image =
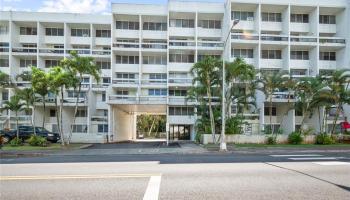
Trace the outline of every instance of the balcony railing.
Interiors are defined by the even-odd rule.
[[[39,48],[39,53],[54,54],[64,54],[64,50],[63,49],[49,48],[41,48],[40,50]]]
[[[37,52],[37,48],[35,46],[35,48],[19,47],[14,47],[16,48],[12,48],[12,52],[21,53],[35,53]]]
[[[163,84],[167,83],[167,79],[142,79],[141,82],[143,84]]]
[[[264,41],[288,41],[288,36],[284,36],[268,35],[263,35],[262,37],[261,35],[261,40]]]
[[[313,42],[317,42],[317,38],[302,37],[291,37],[290,40],[292,42],[311,42],[309,43]]]
[[[192,80],[194,79],[188,78],[169,78],[168,82],[171,83],[190,83],[188,84],[192,83]]]
[[[175,46],[186,47],[195,46],[195,42],[191,41],[169,41],[169,46]]]
[[[122,48],[138,48],[141,46],[137,43],[130,43],[118,42],[120,43],[115,43],[114,42],[113,47]]]
[[[345,39],[341,38],[320,38],[319,41],[321,43],[331,43],[344,44],[346,43]]]
[[[92,50],[92,54],[95,55],[110,55],[111,53],[111,51],[109,50]]]
[[[127,101],[125,102],[130,101],[136,101],[137,99],[138,98],[134,95],[110,95],[109,98],[109,100],[116,101],[114,100],[121,101]]]
[[[275,92],[274,94],[273,92],[272,98],[275,99],[294,99],[294,93],[282,92]]]
[[[0,47],[0,52],[9,52],[9,47]]]
[[[91,119],[91,121],[100,122],[108,122],[108,117],[106,116],[92,116]]]
[[[244,34],[238,33],[240,34],[233,33],[232,32],[231,39],[242,40],[259,40],[259,36],[258,35]]]
[[[106,83],[102,84],[92,84],[92,88],[107,88],[109,85],[109,83]]]
[[[222,42],[218,42],[214,41],[215,42],[211,41],[200,41],[202,42],[198,42],[198,46],[205,47],[223,47],[223,43]]]
[[[115,84],[136,84],[138,83],[138,79],[130,79],[116,78],[117,79],[113,79],[112,83]]]
[[[16,82],[17,87],[30,87],[31,85],[32,84],[28,81],[24,81],[22,82]]]
[[[167,44],[161,43],[143,43],[142,46],[142,48],[149,49],[167,49]]]
[[[74,51],[78,54],[91,54],[91,50],[89,49],[69,49],[65,51],[67,52],[65,53],[69,54]]]

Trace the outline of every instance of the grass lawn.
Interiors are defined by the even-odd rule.
[[[9,150],[22,151],[39,150],[55,150],[72,149],[77,149],[83,145],[85,144],[70,144],[70,146],[65,148],[62,147],[60,143],[53,143],[55,144],[50,144],[50,145],[46,147],[32,146],[31,146],[27,144],[23,145],[24,146],[13,147],[8,144],[4,145],[2,148],[2,150]]]
[[[293,144],[278,144],[274,145],[262,144],[227,144],[228,147],[239,148],[325,148],[344,147],[349,147],[350,149],[350,144],[346,144],[340,143],[342,144],[323,145],[309,144],[291,145]],[[219,144],[206,144],[208,145],[204,145],[204,147],[209,148],[218,148],[219,146]]]

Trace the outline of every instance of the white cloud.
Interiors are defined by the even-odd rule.
[[[79,13],[99,13],[104,12],[108,9],[110,2],[109,0],[46,0],[43,2],[43,6],[39,9],[39,11],[44,12],[60,12]]]
[[[25,8],[17,8],[10,6],[5,6],[1,8],[0,9],[2,11],[24,11],[28,12],[32,10],[31,9]]]

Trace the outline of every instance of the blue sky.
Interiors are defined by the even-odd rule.
[[[111,1],[113,2],[134,3],[155,3],[159,4],[166,3],[168,0],[0,0],[0,10],[26,11],[61,12],[67,12],[90,13],[109,13]],[[193,1],[201,1],[222,2],[225,0],[190,0]]]

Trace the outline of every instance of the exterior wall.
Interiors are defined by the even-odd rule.
[[[87,117],[77,119],[76,124],[87,124],[87,133],[73,133],[73,141],[82,142],[106,142],[116,141],[131,140],[136,138],[136,114],[145,111],[143,106],[160,105],[167,115],[167,127],[172,124],[192,125],[191,139],[194,139],[194,124],[197,116],[169,116],[169,106],[193,106],[196,102],[186,102],[183,97],[175,97],[167,95],[152,96],[150,90],[172,90],[177,89],[188,90],[191,85],[192,79],[189,72],[194,62],[198,61],[198,55],[219,55],[232,62],[236,57],[230,53],[234,49],[253,49],[253,58],[246,58],[247,63],[253,64],[257,70],[283,69],[291,72],[295,70],[306,70],[306,75],[295,75],[295,78],[306,76],[315,76],[322,70],[330,70],[350,68],[350,31],[349,21],[350,17],[349,0],[288,0],[284,1],[274,0],[228,0],[224,3],[190,2],[172,0],[164,5],[112,3],[111,15],[70,14],[64,13],[0,12],[0,26],[8,26],[8,34],[1,35],[0,42],[9,43],[8,47],[1,47],[0,58],[9,58],[9,67],[0,66],[0,70],[14,77],[24,71],[30,70],[20,66],[21,59],[36,59],[38,67],[47,71],[44,60],[59,59],[69,56],[69,50],[76,49],[79,54],[92,56],[98,61],[110,62],[110,69],[101,69],[101,77],[110,79],[110,83],[98,83],[90,77],[90,81],[83,90],[87,93],[86,101],[79,107],[87,110]],[[273,123],[280,123],[286,134],[295,130],[295,125],[300,124],[300,117],[296,116],[294,109],[287,112],[286,99],[275,99],[273,104],[277,106],[278,116],[274,117]],[[267,104],[265,96],[257,90],[257,112],[248,112],[247,115],[259,115],[258,120],[248,121],[254,126],[259,122],[259,127],[254,129],[253,133],[262,133],[265,125],[270,123],[269,117],[264,115],[264,108]],[[46,115],[46,128],[51,129],[57,118],[49,118],[49,110],[53,105],[44,113],[41,105],[37,105],[34,122],[41,125],[42,114]],[[233,23],[230,11],[247,11],[255,13],[253,20],[242,20],[230,30]],[[66,103],[64,107],[64,132],[68,134],[73,117],[74,103]],[[261,16],[261,12],[281,12],[283,22],[264,22]],[[171,19],[187,19],[194,20],[194,28],[173,27],[169,24]],[[165,31],[143,30],[143,22],[152,22],[167,23]],[[281,50],[283,59],[261,59],[261,50]],[[139,22],[138,30],[116,29],[117,20]],[[170,55],[180,52],[194,57],[193,62],[170,62]],[[199,20],[221,20],[221,29],[210,29],[199,27]],[[290,50],[308,50],[310,60],[291,60]],[[309,14],[309,23],[292,23],[289,16],[294,13]],[[144,56],[166,56],[166,63],[158,64],[144,64]],[[116,62],[116,55],[126,56],[135,55],[139,62],[132,64],[121,64]],[[319,61],[319,51],[336,51],[336,61]],[[336,16],[336,24],[319,24],[319,14],[325,15],[331,14]],[[90,37],[71,37],[71,30],[77,28],[90,29]],[[45,31],[49,27],[64,28],[64,36],[46,36]],[[20,26],[37,27],[38,35],[20,35]],[[13,112],[0,115],[0,126],[7,125]],[[315,132],[319,131],[317,125],[318,115],[314,114],[312,118],[306,120],[306,124],[316,126]],[[104,38],[96,36],[96,30],[110,30],[112,36]],[[118,80],[117,73],[135,74],[132,80]],[[150,81],[150,74],[166,74],[165,80]],[[99,127],[104,124],[108,124],[108,132],[99,132]],[[22,47],[27,43],[35,43],[38,47],[28,48]],[[128,106],[130,115],[125,113],[118,108]],[[53,44],[63,44],[63,49],[54,48]],[[345,114],[349,116],[349,106],[345,106]],[[180,77],[170,77],[175,73],[181,73]],[[102,93],[106,93],[106,101],[102,101]],[[291,33],[304,33],[296,37]],[[104,110],[108,111],[108,116],[104,115]],[[330,35],[324,38],[319,34]],[[87,45],[88,49],[80,49]],[[14,91],[10,89],[10,97]],[[153,112],[146,108],[147,113]],[[227,37],[227,44],[223,44]],[[126,96],[123,92],[128,91]]]

